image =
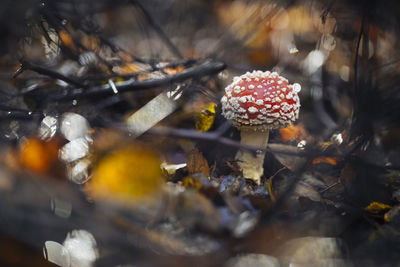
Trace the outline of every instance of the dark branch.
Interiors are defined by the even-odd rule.
[[[180,138],[184,138],[192,140],[198,140],[216,142],[223,145],[244,149],[256,152],[264,149],[257,147],[245,145],[237,141],[224,137],[220,134],[221,130],[219,129],[215,132],[201,132],[193,130],[187,129],[177,129],[166,127],[155,127],[150,129],[148,133],[156,135],[167,136]],[[289,149],[290,146],[286,149],[273,144],[269,144],[265,150],[269,152],[294,156],[313,158],[322,156],[339,157],[344,157],[340,154],[314,150],[297,150]]]
[[[210,75],[214,75],[226,68],[225,64],[221,62],[206,62],[197,66],[189,68],[182,72],[174,75],[170,75],[159,79],[155,79],[140,81],[131,80],[118,83],[114,83],[119,93],[122,93],[137,90],[156,88],[165,85],[182,82],[191,79],[195,79]],[[109,84],[106,85],[90,87],[85,90],[81,88],[75,89],[70,89],[66,92],[64,91],[49,95],[47,100],[58,101],[69,100],[92,96],[102,96],[115,94]]]
[[[26,61],[21,61],[21,66],[13,76],[15,78],[19,75],[25,70],[30,70],[35,72],[52,78],[61,80],[71,85],[73,85],[77,87],[85,87],[85,85],[74,79],[63,75],[59,73],[43,67],[38,65],[33,64]]]
[[[156,32],[159,35],[161,39],[167,46],[174,55],[179,58],[182,59],[184,58],[180,51],[178,49],[172,42],[162,29],[154,20],[149,13],[139,1],[133,0],[131,0],[131,3],[137,7],[143,14],[148,23]]]

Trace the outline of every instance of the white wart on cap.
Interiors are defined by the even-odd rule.
[[[245,74],[239,77],[235,77],[233,83],[225,88],[225,94],[221,99],[223,115],[235,125],[239,129],[245,129],[257,131],[265,131],[272,129],[287,127],[297,119],[299,114],[300,104],[298,93],[301,89],[300,85],[296,83],[292,85],[288,83],[288,80],[274,72],[253,71]]]

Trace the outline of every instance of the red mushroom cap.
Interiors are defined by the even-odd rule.
[[[297,93],[301,90],[301,86],[296,83],[292,85],[288,83],[288,80],[274,72],[253,71],[252,73],[248,72],[240,77],[235,77],[233,83],[225,88],[225,94],[221,99],[223,115],[235,125],[239,129],[246,129],[258,131],[265,131],[269,129],[282,128],[290,125],[298,118],[300,106],[300,101]]]

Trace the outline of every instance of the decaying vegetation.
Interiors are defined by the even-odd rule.
[[[39,266],[53,263],[63,266],[282,266],[294,263],[310,266],[358,266],[395,265],[399,263],[400,140],[399,42],[399,18],[400,4],[396,1],[202,1],[160,0],[30,1],[4,1],[1,12],[0,97],[1,157],[0,182],[0,263]],[[274,71],[301,85],[299,119],[287,128],[271,130],[263,166],[264,172],[259,184],[245,177],[235,156],[238,149],[259,154],[260,147],[241,144],[239,131],[222,116],[220,100],[234,77],[253,70]]]

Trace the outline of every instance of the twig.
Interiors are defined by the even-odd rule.
[[[167,46],[174,55],[181,59],[185,58],[184,57],[178,49],[172,42],[162,29],[155,21],[149,13],[139,1],[135,0],[131,0],[130,2],[138,8],[143,14],[145,18],[151,27],[155,30],[162,40]]]
[[[325,193],[325,192],[330,190],[332,188],[340,184],[342,182],[338,181],[329,185],[325,188],[318,192],[321,194]]]
[[[32,120],[35,116],[36,118],[43,115],[41,112],[21,111],[18,111],[12,110],[14,111],[1,111],[0,114],[0,121],[19,120]]]
[[[321,19],[323,24],[325,24],[326,20],[327,17],[335,2],[336,2],[335,0],[331,0],[331,1],[328,5],[324,10],[321,15]]]
[[[356,96],[359,89],[359,83],[358,79],[359,77],[358,73],[359,61],[359,51],[361,43],[362,36],[364,35],[365,15],[365,11],[362,18],[360,31],[358,36],[356,48],[355,52],[354,69],[354,86],[355,88],[353,96],[354,105],[357,109],[358,102],[357,104],[357,98]]]
[[[26,61],[21,61],[21,65],[20,67],[13,76],[14,79],[24,71],[26,70],[30,70],[42,75],[49,76],[49,77],[61,80],[67,83],[84,89],[85,85],[74,79],[69,77],[67,77],[62,74],[43,67],[38,65],[33,64]]]
[[[148,133],[156,135],[168,136],[172,137],[183,138],[193,140],[212,141],[224,145],[256,152],[264,149],[252,146],[244,145],[239,142],[226,137],[220,136],[220,129],[214,132],[201,132],[193,130],[185,129],[177,129],[166,127],[155,127],[150,129]],[[287,149],[276,148],[273,144],[269,144],[265,150],[270,152],[295,156],[304,157],[308,157],[313,158],[322,156],[337,157],[342,157],[342,154],[330,153],[318,151],[308,150],[295,151]]]
[[[162,70],[163,71],[168,68],[175,68],[179,66],[190,67],[191,67],[197,63],[197,60],[193,59],[189,59],[187,60],[183,60],[171,62],[164,66],[154,66],[129,74],[121,74],[115,73],[107,75],[100,75],[92,76],[88,75],[85,79],[92,81],[96,81],[100,80],[102,81],[117,77],[120,78],[127,79],[131,78],[135,78],[142,74],[149,74],[150,72]]]
[[[163,77],[159,79],[154,79],[142,81],[139,82],[134,80],[124,81],[119,83],[115,83],[116,88],[120,94],[121,93],[137,90],[156,88],[165,85],[182,82],[190,79],[194,79],[209,75],[214,75],[226,68],[225,64],[221,62],[206,62],[188,69],[180,73]],[[108,84],[101,86],[96,86],[88,88],[84,90],[80,88],[76,89],[69,89],[67,92],[63,91],[48,95],[47,100],[58,101],[77,99],[79,98],[91,96],[101,96],[113,94],[112,87]]]

